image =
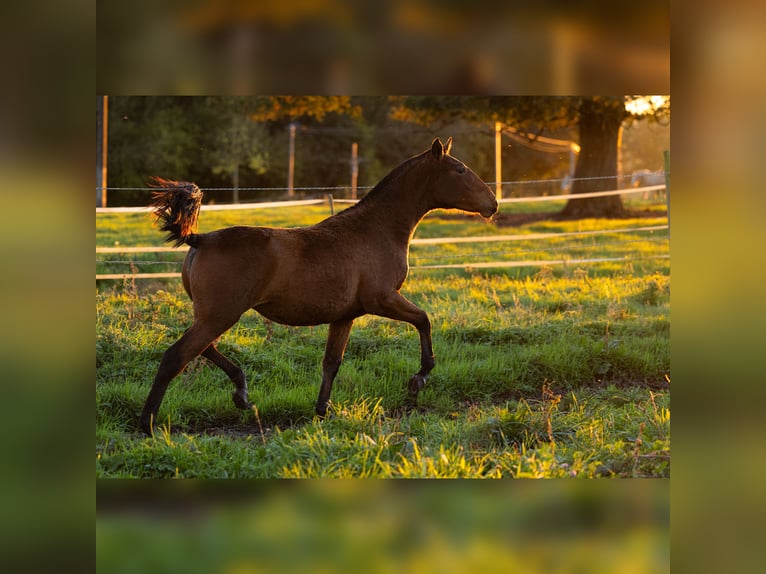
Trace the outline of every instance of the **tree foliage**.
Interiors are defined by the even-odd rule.
[[[253,120],[264,122],[284,120],[314,119],[321,122],[329,114],[346,115],[353,118],[361,118],[361,109],[359,105],[352,105],[350,96],[267,96],[252,98],[252,110],[250,115]]]
[[[552,97],[505,96],[489,97],[474,96],[462,97],[419,96],[396,98],[394,114],[398,118],[431,125],[461,117],[480,123],[499,122],[516,127],[532,141],[544,133],[567,127],[577,127],[580,149],[574,175],[573,194],[608,190],[618,188],[617,153],[621,128],[624,124],[641,119],[648,119],[659,122],[668,122],[670,115],[670,99],[665,97],[630,96]],[[625,214],[620,196],[598,197],[600,198],[570,199],[561,213],[564,217],[618,217]]]
[[[634,97],[461,97],[431,96],[409,97],[283,96],[228,97],[109,97],[108,186],[144,188],[150,176],[195,181],[205,190],[205,201],[229,202],[233,193],[214,188],[241,188],[239,200],[278,199],[287,183],[289,124],[296,124],[295,187],[341,186],[350,184],[350,145],[358,143],[360,192],[373,185],[401,160],[426,148],[433,137],[455,136],[455,154],[474,168],[487,182],[494,176],[494,121],[512,126],[531,141],[543,135],[579,140],[582,147],[575,177],[612,177],[617,174],[612,159],[620,127],[643,117],[666,123],[669,118],[669,100]],[[563,177],[568,170],[569,153],[543,154],[520,145],[503,148],[503,178],[517,180]],[[146,204],[149,191],[120,191],[109,195],[110,205]],[[576,192],[614,188],[594,186],[598,180],[584,179],[572,189]],[[608,214],[597,201],[595,213]],[[596,127],[608,127],[609,137]],[[601,181],[614,187],[614,179]],[[618,215],[621,204],[611,211]],[[559,193],[553,188],[546,193]]]
[[[108,181],[110,187],[145,188],[149,176],[158,175],[174,179],[198,181],[206,187],[283,186],[287,123],[298,121],[308,126],[320,124],[325,121],[336,123],[344,119],[357,122],[361,117],[361,108],[345,96],[327,97],[313,96],[211,97],[113,97],[109,107],[109,130]],[[147,202],[148,192],[125,190],[110,198],[110,204],[139,204]],[[216,200],[216,193],[206,193],[207,199]],[[221,200],[230,201],[229,197],[218,194]]]
[[[241,166],[245,166],[262,174],[268,161],[267,148],[263,145],[267,135],[262,126],[248,117],[246,102],[237,97],[207,97],[205,103],[207,110],[212,116],[211,121],[216,123],[221,127],[210,134],[210,145],[205,147],[206,154],[211,170],[215,173],[232,173]]]

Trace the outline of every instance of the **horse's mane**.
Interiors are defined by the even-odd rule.
[[[364,196],[358,203],[347,209],[339,213],[338,215],[349,212],[355,209],[364,209],[371,204],[375,203],[383,197],[394,182],[400,179],[414,167],[423,160],[426,154],[430,153],[430,149],[411,157],[401,163],[397,166],[385,176],[368,192]]]

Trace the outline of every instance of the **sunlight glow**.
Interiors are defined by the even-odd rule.
[[[667,96],[657,95],[652,96],[646,96],[638,97],[626,103],[626,110],[632,114],[640,116],[653,112],[664,105],[667,100]]]

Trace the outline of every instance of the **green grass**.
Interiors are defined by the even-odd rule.
[[[413,270],[401,291],[430,314],[437,364],[415,410],[407,408],[405,383],[418,368],[418,337],[409,325],[374,317],[362,317],[355,322],[345,359],[333,388],[331,415],[322,422],[313,416],[327,327],[295,328],[269,323],[250,311],[221,339],[220,350],[244,368],[257,411],[237,411],[231,400],[232,383],[205,359],[197,359],[171,384],[158,416],[165,429],[149,439],[139,433],[136,421],[163,353],[190,324],[191,306],[178,281],[100,283],[97,290],[96,472],[98,477],[528,477],[668,476],[670,443],[669,260],[648,258],[667,253],[667,243],[647,234],[587,240],[588,257],[642,256],[646,259],[594,265],[521,268],[502,270]],[[435,217],[424,220],[417,237],[568,231],[663,224],[665,219],[604,221],[544,222],[502,230],[474,218]],[[527,244],[466,244],[447,246],[412,246],[411,259],[481,260],[547,258],[552,253],[571,254],[559,240]],[[97,245],[108,245],[119,237],[120,245],[157,245],[162,240],[145,215],[97,216]],[[258,225],[305,224],[326,215],[326,208],[258,211]],[[200,221],[215,227],[243,222],[244,213],[207,212]],[[550,250],[518,256],[512,250]]]

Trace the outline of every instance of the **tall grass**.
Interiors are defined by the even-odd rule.
[[[418,368],[418,337],[410,326],[367,315],[357,320],[333,391],[330,415],[322,422],[313,416],[327,327],[294,328],[271,323],[249,311],[221,340],[219,349],[245,369],[256,411],[238,411],[230,401],[231,382],[204,359],[195,360],[172,382],[158,417],[165,429],[146,439],[137,430],[137,418],[163,352],[190,325],[191,307],[179,281],[102,283],[96,293],[97,422],[96,435],[96,472],[100,477],[314,477],[323,476],[426,477],[528,477],[667,476],[669,472],[670,419],[669,392],[669,274],[667,260],[647,259],[584,267],[560,266],[485,272],[466,270],[412,270],[402,293],[430,313],[437,365],[415,408],[407,408],[405,382]],[[428,218],[417,231],[438,236],[499,230],[470,218]],[[667,245],[645,236],[621,244],[619,235],[590,249],[603,256],[622,251],[641,254],[667,253]],[[586,229],[600,222],[541,222],[511,231],[527,234],[554,227],[565,230]],[[107,244],[122,228],[119,217],[109,216],[108,226],[97,222],[97,244]],[[124,215],[124,244],[143,244],[133,215]],[[455,256],[490,256],[480,250],[498,249],[497,244],[463,244]],[[449,250],[417,251],[413,246],[411,258],[452,256]],[[210,212],[202,220],[219,227],[221,221]],[[322,215],[308,207],[300,222]],[[628,220],[617,223],[625,228],[636,224]],[[160,243],[153,229],[152,244]]]

